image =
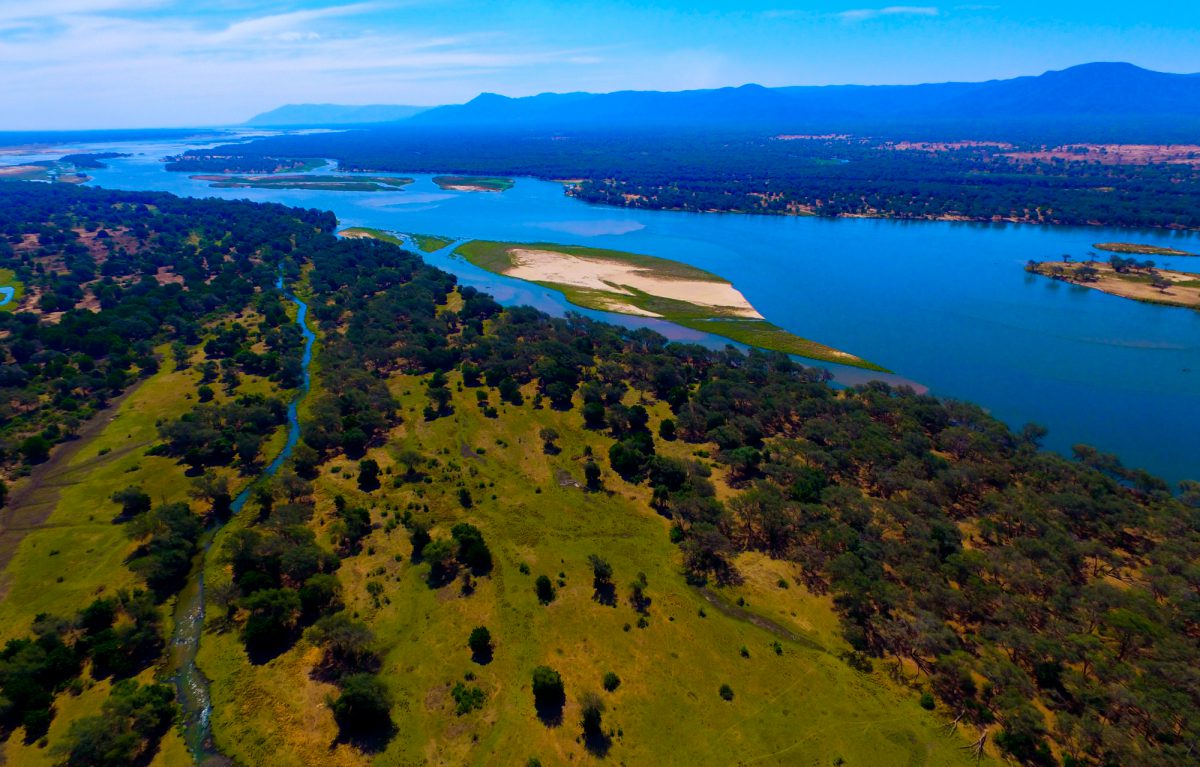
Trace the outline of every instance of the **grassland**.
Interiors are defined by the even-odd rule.
[[[1092,246],[1098,250],[1122,254],[1132,254],[1166,256],[1194,256],[1198,254],[1173,248],[1134,243],[1116,242],[1109,243],[1097,243]]]
[[[421,252],[430,253],[440,250],[453,244],[455,240],[437,235],[415,234],[398,235],[383,230],[365,227],[351,227],[338,232],[342,237],[367,237],[377,239],[403,247],[407,247],[406,239],[411,241]]]
[[[249,188],[283,190],[339,191],[362,192],[396,191],[413,182],[411,178],[380,176],[351,177],[323,175],[266,175],[244,176],[218,175],[192,175],[192,179],[210,182],[212,188]]]
[[[1110,265],[1096,262],[1089,264],[1070,262],[1041,262],[1029,270],[1035,273],[1069,282],[1120,297],[1147,303],[1200,309],[1200,274],[1160,269],[1132,269],[1122,272],[1115,271]],[[1093,270],[1094,274],[1085,278],[1087,268]]]
[[[581,490],[583,452],[607,452],[610,438],[581,428],[578,413],[503,404],[498,419],[484,418],[470,389],[454,391],[454,416],[424,421],[424,379],[395,375],[389,382],[407,421],[370,455],[384,468],[384,487],[368,494],[357,489],[355,460],[335,459],[317,480],[314,527],[327,543],[335,493],[370,509],[375,526],[360,554],[345,559],[339,571],[348,609],[371,626],[384,656],[382,675],[397,701],[392,714],[399,731],[383,753],[371,756],[337,743],[332,715],[320,703],[332,688],[309,677],[318,653],[304,640],[266,665],[251,665],[234,633],[214,624],[202,643],[200,666],[212,681],[215,736],[224,753],[244,763],[267,765],[450,765],[521,764],[536,756],[542,764],[717,765],[734,764],[967,765],[963,736],[942,733],[943,717],[920,709],[915,693],[890,681],[883,673],[859,673],[837,657],[844,648],[829,598],[812,595],[797,585],[787,564],[751,554],[740,560],[746,583],[716,592],[717,600],[785,627],[795,640],[721,611],[686,583],[665,520],[649,508],[649,488],[631,486],[608,474],[601,493]],[[496,566],[465,595],[459,581],[436,589],[427,585],[428,565],[413,561],[407,534],[388,522],[411,508],[441,538],[458,521],[469,521],[483,530]],[[600,692],[602,675],[618,673],[622,685],[605,694],[605,725],[614,735],[603,760],[580,743],[578,696],[587,691]],[[529,673],[539,663],[561,671],[569,699],[560,725],[547,726],[534,714]],[[594,602],[588,554],[601,554],[613,565],[620,598],[615,608]],[[482,709],[456,716],[449,689],[469,674],[486,695]],[[627,583],[644,571],[651,603],[645,628],[624,598]],[[487,664],[473,662],[465,638],[479,624],[490,628],[496,651]],[[416,481],[402,481],[398,455],[410,448],[431,459]],[[542,573],[559,582],[555,601],[539,605],[532,583]],[[560,453],[547,456],[537,435],[543,426],[558,430]],[[694,446],[664,442],[661,451],[678,457],[691,456]],[[213,585],[230,576],[214,557],[207,573]],[[474,501],[467,510],[457,500],[459,487],[468,489]],[[734,699],[726,703],[717,693],[723,683],[733,687]],[[652,429],[668,411],[654,404]]]
[[[15,273],[10,269],[0,268],[0,311],[13,311],[19,305],[25,294],[24,284],[16,279]],[[11,296],[6,289],[11,289]]]
[[[666,259],[612,250],[542,243],[520,244],[474,240],[459,246],[454,252],[471,263],[494,273],[517,277],[560,291],[569,302],[585,308],[665,319],[685,327],[724,337],[747,345],[835,363],[875,370],[885,369],[849,353],[795,335],[763,319],[728,280],[692,266]],[[537,254],[542,260],[540,272],[522,269],[525,254]],[[627,282],[617,282],[612,276],[614,266],[624,270]],[[717,298],[700,298],[708,292]]]
[[[443,189],[462,191],[504,192],[513,187],[515,182],[511,178],[495,177],[442,175],[433,177],[433,182]]]

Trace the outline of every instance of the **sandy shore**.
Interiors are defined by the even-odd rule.
[[[721,314],[750,319],[762,318],[745,297],[728,282],[664,278],[645,268],[619,261],[584,257],[547,250],[514,248],[508,251],[514,265],[504,271],[506,275],[534,282],[551,283],[622,295],[634,295],[629,288],[652,295],[719,310]],[[625,302],[613,301],[613,310],[650,316],[657,316],[643,310],[633,312]]]

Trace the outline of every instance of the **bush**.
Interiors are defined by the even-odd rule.
[[[483,690],[479,687],[458,682],[450,692],[456,704],[455,714],[461,716],[473,710],[482,708],[485,698]]]
[[[734,693],[731,687],[727,684],[722,684],[719,689],[719,694],[722,699],[726,701],[731,701],[734,697]]]
[[[935,707],[935,700],[933,695],[928,692],[924,692],[920,697],[919,704],[920,702],[921,707],[927,710],[933,710]]]
[[[615,672],[609,671],[604,676],[602,682],[603,687],[606,691],[611,692],[615,691],[621,684],[621,680]]]

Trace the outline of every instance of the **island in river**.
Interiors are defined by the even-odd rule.
[[[1109,242],[1105,243],[1097,243],[1093,246],[1098,250],[1122,254],[1156,255],[1161,256],[1194,256],[1198,254],[1173,248],[1145,244],[1121,242]]]
[[[433,182],[441,188],[446,190],[465,191],[501,192],[506,191],[514,186],[514,182],[511,178],[478,176],[459,176],[443,175],[432,178]]]
[[[358,192],[397,191],[414,181],[410,178],[383,176],[371,176],[353,177],[322,175],[260,175],[242,176],[220,175],[192,175],[192,179],[209,182],[213,188],[248,188],[286,190],[346,191]]]
[[[1030,262],[1026,268],[1033,273],[1069,282],[1121,297],[1144,302],[1200,309],[1200,274],[1162,269],[1144,265],[1130,259],[1116,261],[1120,266],[1119,270],[1111,263],[1091,262],[1081,263],[1061,261],[1057,262]]]
[[[585,308],[667,320],[682,326],[718,335],[747,345],[860,368],[885,370],[879,366],[849,353],[795,335],[767,321],[728,280],[686,264],[655,257],[612,250],[544,243],[510,243],[476,240],[459,245],[454,254],[487,271],[532,282],[561,292],[569,302]]]

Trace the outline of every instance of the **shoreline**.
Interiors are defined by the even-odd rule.
[[[1126,267],[1125,271],[1117,272],[1111,265],[1100,262],[1086,262],[1082,263],[1059,261],[1055,262],[1032,262],[1025,267],[1027,272],[1130,300],[1151,304],[1200,310],[1200,274],[1171,270],[1151,268]]]

